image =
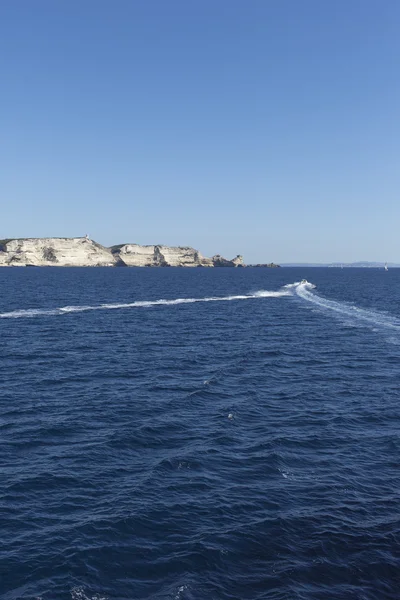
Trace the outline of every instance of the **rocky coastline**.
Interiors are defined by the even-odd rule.
[[[246,266],[248,267],[267,268],[278,268],[281,266],[277,264],[273,263],[261,264],[250,264]]]
[[[218,255],[209,258],[205,257],[196,249],[189,247],[174,247],[158,245],[121,244],[107,248],[87,236],[76,238],[32,238],[6,239],[0,240],[0,266],[8,267],[29,266],[63,266],[67,267],[76,266],[83,267],[92,266],[125,267],[244,267],[243,258],[240,254],[231,260]]]

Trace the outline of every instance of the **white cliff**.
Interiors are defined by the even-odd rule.
[[[121,259],[126,266],[153,266],[154,258],[154,246],[149,245],[143,246],[136,244],[127,244],[125,245],[112,248],[112,252]]]
[[[220,255],[214,255],[211,260],[213,264],[214,267],[243,267],[244,265],[243,258],[241,255],[237,255],[234,259],[230,260],[226,259]]]
[[[167,266],[196,267],[201,266],[210,267],[214,266],[211,259],[203,257],[200,252],[190,247],[171,247],[160,245],[143,246],[136,244],[128,244],[121,246],[117,246],[112,249],[115,255],[128,266]]]
[[[116,266],[187,267],[206,267],[225,266],[230,267],[243,266],[243,260],[240,255],[231,261],[217,255],[212,258],[203,257],[200,252],[190,247],[172,247],[161,245],[142,246],[137,244],[126,244],[107,248],[86,237],[80,238],[33,238],[0,240],[0,266]]]
[[[114,266],[116,262],[115,258],[110,250],[91,240],[84,237],[85,238],[37,238],[15,239],[7,241],[3,241],[0,246],[0,266]]]

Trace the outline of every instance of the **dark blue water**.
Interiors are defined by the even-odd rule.
[[[399,470],[400,378],[400,270],[310,269],[4,269],[0,269],[0,597],[4,600],[39,598],[45,600],[126,599],[217,600],[238,599],[398,599],[400,595],[400,474]],[[285,287],[305,277],[316,286]],[[153,303],[178,299],[209,299],[201,302]]]

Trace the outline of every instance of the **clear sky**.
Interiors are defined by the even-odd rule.
[[[219,252],[229,257],[242,253],[246,262],[333,261],[375,260],[400,262],[400,0],[1,0],[0,5],[0,237],[80,236],[86,234],[105,245],[126,242],[197,246],[206,256]]]

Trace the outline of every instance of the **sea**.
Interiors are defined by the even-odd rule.
[[[0,600],[379,600],[400,599],[400,270],[320,268],[196,268],[2,268],[0,276]]]

